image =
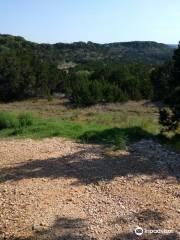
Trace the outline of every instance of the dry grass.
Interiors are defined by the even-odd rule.
[[[131,101],[124,103],[97,105],[91,107],[83,108],[75,108],[66,100],[53,99],[51,102],[45,99],[33,99],[25,101],[9,103],[5,104],[1,103],[0,106],[0,111],[3,111],[16,113],[27,112],[31,112],[39,116],[44,119],[49,118],[54,119],[55,122],[62,125],[67,126],[67,122],[73,127],[74,124],[84,128],[85,129],[95,130],[104,129],[114,129],[118,128],[123,129],[129,129],[138,128],[144,131],[153,136],[158,135],[160,132],[161,127],[158,122],[159,113],[159,109],[160,105],[146,101],[138,101],[140,102]],[[176,147],[176,149],[180,149],[179,132],[177,136],[164,139],[161,141]],[[51,136],[51,133],[47,135],[43,133],[42,136],[49,137]],[[68,129],[68,137],[69,134],[74,136],[75,132],[71,133]],[[61,136],[66,137],[67,133]],[[93,127],[88,127],[91,125]],[[55,123],[54,127],[56,128]]]
[[[24,101],[20,102],[16,102],[4,104],[0,104],[0,111],[25,112],[31,112],[39,114],[46,117],[55,117],[64,120],[69,120],[81,122],[94,122],[102,124],[103,123],[110,125],[117,126],[117,127],[122,124],[131,122],[136,121],[134,122],[142,121],[140,122],[151,121],[157,124],[158,120],[158,108],[155,104],[145,101],[133,102],[135,101],[130,101],[126,103],[120,103],[112,104],[98,105],[86,108],[73,108],[67,101],[55,99],[51,101],[45,99],[33,100]]]

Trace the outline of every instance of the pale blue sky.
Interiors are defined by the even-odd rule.
[[[177,43],[180,39],[180,0],[0,0],[0,33],[5,33],[23,36],[29,40],[39,42],[47,42],[51,43],[60,42],[87,41],[91,41],[103,43],[108,42],[113,42],[139,40],[150,40],[167,43]]]

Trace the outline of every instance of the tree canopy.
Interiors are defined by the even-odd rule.
[[[160,123],[164,124],[164,129],[167,130],[173,130],[177,128],[178,128],[180,120],[180,43],[178,47],[178,48],[174,53],[172,60],[161,66],[154,71],[153,70],[152,76],[152,80],[154,87],[154,97],[156,100],[160,100],[164,102],[166,104],[166,108],[160,110]]]

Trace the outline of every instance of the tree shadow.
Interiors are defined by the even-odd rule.
[[[61,218],[57,217],[52,226],[45,227],[41,227],[41,228],[33,230],[30,236],[26,237],[15,237],[5,238],[8,240],[62,240],[94,240],[98,239],[93,237],[88,234],[88,224],[87,220],[79,218]],[[143,235],[142,236],[138,236],[132,231],[133,232],[128,232],[119,234],[111,238],[111,240],[133,240],[137,239],[148,240],[179,240],[179,237],[177,233],[163,234],[151,234],[143,233]],[[154,217],[155,212],[150,211],[145,213],[141,212],[138,214],[142,215],[152,215],[153,213],[153,217],[151,216],[150,216],[149,220],[153,218],[154,220]],[[160,215],[160,221],[163,221],[164,219],[165,218]],[[157,213],[158,218],[159,217],[159,213]]]
[[[164,169],[164,162],[162,166],[159,161],[159,157],[156,149],[151,151],[151,156],[148,154],[146,157],[146,150],[141,153],[142,149],[148,148],[148,143],[151,150],[151,142],[139,143],[140,152],[138,152],[138,149],[130,149],[129,154],[124,155],[118,154],[120,155],[110,156],[105,153],[101,147],[95,146],[91,146],[87,145],[85,149],[83,147],[77,152],[68,155],[63,157],[44,159],[34,159],[17,165],[13,167],[8,167],[0,169],[0,178],[2,183],[9,180],[13,181],[17,181],[22,179],[43,178],[48,178],[52,179],[61,178],[74,178],[75,180],[74,184],[87,184],[96,183],[100,181],[110,181],[116,177],[127,176],[129,177],[129,175],[133,177],[140,175],[147,175],[159,178],[166,178],[169,176],[174,176],[174,172],[166,169],[166,172]]]
[[[44,227],[40,229],[32,231],[31,235],[27,237],[14,237],[16,236],[4,239],[11,240],[63,240],[95,240],[97,239],[89,235],[87,230],[88,222],[84,219],[76,218],[78,219],[64,218],[57,218],[52,226]],[[110,239],[113,240],[134,240],[138,239],[147,240],[179,240],[179,238],[178,234],[174,233],[168,234],[148,234],[144,233],[142,236],[138,236],[132,231],[133,232],[122,233],[115,236]]]
[[[180,240],[179,236],[177,236],[179,235],[175,233],[165,234],[154,234],[146,235],[145,237],[144,233],[142,236],[138,236],[134,233],[123,233],[121,234],[120,234],[112,238],[111,240]]]
[[[163,225],[163,223],[167,218],[167,216],[163,213],[159,212],[149,209],[146,210],[131,214],[128,216],[128,220],[124,218],[118,218],[113,222],[116,224],[129,224],[129,221],[135,222],[133,223],[138,225],[135,226],[141,226],[143,230],[143,235],[139,236],[135,234],[135,228],[130,232],[119,234],[115,236],[110,240],[133,240],[137,239],[148,240],[180,240],[179,236],[176,232],[166,233],[149,233],[145,232],[145,229],[150,230],[161,230],[165,229]]]
[[[137,213],[131,214],[130,215],[125,218],[122,218],[122,217],[115,219],[117,220],[113,222],[119,224],[127,223],[128,225],[129,219],[132,221],[137,223],[137,225],[146,224],[144,225],[152,224],[156,227],[161,225],[161,223],[162,223],[166,220],[167,216],[166,217],[164,213],[159,212],[150,209],[144,210]],[[128,217],[128,219],[126,218]]]
[[[143,103],[143,106],[147,107],[150,106],[154,106],[159,109],[160,109],[165,106],[164,105],[163,103],[159,101],[160,102],[156,101],[157,102],[153,101],[154,102],[150,101],[147,101]]]
[[[77,218],[78,219],[62,218],[57,218],[52,226],[43,228],[36,230],[33,231],[31,236],[27,237],[13,237],[8,240],[45,240],[43,239],[50,240],[94,240],[96,239],[91,237],[86,234],[87,224],[85,220]]]
[[[171,149],[175,149],[176,151],[180,153],[180,133],[177,133],[175,134],[171,137],[167,137],[167,136],[163,134],[159,134],[158,138],[159,140],[162,144],[166,144],[169,147],[171,147]]]
[[[139,223],[143,223],[147,224],[149,223],[153,224],[152,223],[156,225],[156,226],[163,222],[166,218],[166,217],[163,213],[147,209],[147,210],[142,211],[138,213],[135,213],[134,216],[138,221]]]
[[[116,141],[119,139],[123,139],[125,137],[127,141],[127,144],[131,143],[135,141],[138,141],[144,138],[145,139],[151,139],[155,137],[154,135],[146,131],[139,127],[121,128],[116,127],[114,128],[108,129],[101,131],[90,131],[86,132],[82,135],[80,137],[81,140],[86,142],[102,144],[115,145],[116,145]]]

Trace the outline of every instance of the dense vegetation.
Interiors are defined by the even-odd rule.
[[[129,99],[133,100],[150,99],[153,94],[152,88],[153,89],[150,78],[150,67],[140,64],[120,65],[110,64],[112,65],[106,65],[92,72],[86,71],[73,71],[69,75],[69,77],[66,82],[66,91],[71,101],[77,105],[85,106],[94,104],[98,103],[109,102],[121,102],[129,100]]]
[[[179,43],[178,49],[175,50],[172,60],[153,71],[152,76],[152,81],[154,88],[154,96],[156,100],[160,100],[164,102],[167,106],[167,108],[163,108],[160,112],[160,122],[165,126],[164,130],[173,130],[178,128],[180,120],[180,45]]]
[[[167,45],[154,42],[140,42],[136,41],[132,42],[124,42],[105,44],[99,44],[91,42],[79,42],[68,44],[63,43],[51,44],[39,44],[27,41],[21,37],[17,37],[9,35],[0,35],[0,52],[8,50],[17,49],[21,49],[29,51],[33,51],[34,54],[42,59],[46,60],[50,63],[54,63],[61,66],[64,62],[72,63],[72,65],[82,63],[87,63],[91,61],[99,61],[107,63],[134,63],[157,64],[163,63],[164,61],[168,59],[172,56],[173,50],[172,46]]]
[[[51,92],[56,86],[59,80],[59,72],[55,66],[50,64],[45,61],[42,61],[37,57],[30,51],[22,50],[23,49],[15,51],[6,51],[0,55],[0,101],[7,101],[18,100],[30,97],[37,96],[50,96]]]
[[[132,42],[126,43],[96,44],[91,42],[85,43],[82,42],[70,44],[65,44],[61,43],[55,44],[37,44],[29,42],[22,38],[8,35],[0,35],[0,101],[9,101],[25,99],[33,97],[46,97],[50,99],[53,92],[63,93],[68,97],[71,102],[77,106],[86,106],[99,103],[114,102],[122,102],[130,100],[152,99],[164,102],[170,108],[161,110],[161,115],[160,122],[168,129],[174,129],[178,127],[180,116],[180,86],[179,82],[180,76],[180,46],[175,52],[172,60],[169,60],[158,68],[157,64],[169,59],[172,54],[173,48],[166,45],[150,42]]]
[[[119,64],[107,64],[103,65],[97,69],[87,66],[89,70],[85,70],[85,66],[78,66],[67,72],[62,70],[58,70],[55,65],[47,63],[47,61],[41,59],[30,52],[20,50],[16,51],[8,51],[0,55],[0,101],[8,101],[24,99],[32,97],[50,97],[53,92],[58,92],[65,93],[72,103],[77,105],[86,106],[98,103],[109,102],[120,102],[130,100],[150,99],[152,96],[152,87],[150,79],[150,67],[140,64],[121,65]]]
[[[92,44],[79,43],[66,45],[62,44],[52,45],[36,44],[26,41],[20,37],[15,37],[7,35],[0,35],[0,101],[10,101],[24,99],[32,97],[50,97],[54,92],[65,93],[72,103],[83,106],[106,102],[119,102],[131,99],[133,100],[148,99],[152,98],[152,87],[150,79],[150,73],[153,65],[138,63],[138,55],[135,63],[125,64],[127,58],[123,58],[123,64],[113,62],[105,53],[106,57],[101,60],[95,61],[90,59],[87,61],[81,61],[81,56],[77,55],[77,59],[82,63],[71,63],[63,65],[61,60],[67,60],[63,49],[70,49],[69,54],[74,54],[79,48],[78,52],[86,47],[89,51],[104,48],[104,45],[96,45]],[[164,53],[162,49],[166,48],[170,52],[168,47],[149,42],[145,43],[123,43],[122,45],[129,49],[134,49],[128,57],[133,57],[133,51],[137,51],[136,54],[142,54],[137,52],[139,50],[150,48],[153,52],[155,47]],[[109,52],[114,46],[119,47],[121,44],[115,44],[105,45]],[[59,50],[49,52],[48,48],[54,48]],[[147,59],[144,54],[145,63]],[[58,52],[61,52],[61,58]]]

